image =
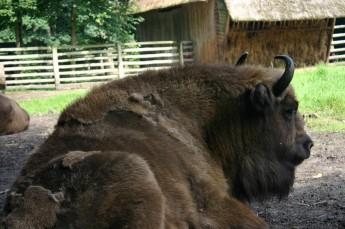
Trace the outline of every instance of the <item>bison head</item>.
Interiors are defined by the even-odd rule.
[[[289,86],[294,73],[294,64],[291,58],[287,56],[277,56],[276,58],[284,61],[286,66],[283,73],[268,69],[257,72],[255,67],[253,72],[248,71],[248,67],[238,66],[242,78],[247,74],[253,74],[253,77],[247,77],[251,80],[261,78],[248,88],[242,95],[228,103],[222,108],[221,117],[217,117],[208,132],[210,146],[220,157],[233,195],[242,200],[261,199],[274,195],[281,197],[288,195],[294,181],[295,167],[305,159],[309,157],[313,142],[304,129],[304,123],[298,111],[298,102],[294,95],[293,89]]]

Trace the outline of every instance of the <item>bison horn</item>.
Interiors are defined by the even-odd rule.
[[[248,52],[244,52],[237,61],[235,65],[238,66],[243,65],[248,56],[249,53]]]
[[[295,67],[292,58],[286,55],[279,55],[274,58],[276,59],[280,59],[284,61],[285,63],[285,70],[283,74],[279,80],[274,84],[273,89],[273,94],[277,97],[281,95],[289,85],[293,77]]]

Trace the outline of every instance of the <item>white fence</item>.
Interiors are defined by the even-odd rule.
[[[337,20],[336,22],[333,33],[330,51],[330,55],[328,59],[329,62],[332,63],[345,63],[345,22],[343,22],[339,20],[339,23]]]
[[[172,41],[158,41],[154,42],[137,42],[133,43],[117,44],[78,46],[52,47],[1,48],[0,49],[0,84],[7,89],[26,88],[52,88],[61,89],[86,87],[114,79],[119,79],[127,76],[131,76],[150,69],[161,69],[179,65],[189,64],[193,62],[193,46],[191,41],[182,41],[179,43]]]

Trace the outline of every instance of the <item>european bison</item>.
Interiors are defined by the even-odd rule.
[[[245,202],[274,195],[281,196],[287,195],[293,183],[295,167],[308,157],[313,143],[304,130],[302,118],[297,112],[298,104],[290,84],[294,70],[293,61],[287,56],[277,56],[286,62],[286,71],[250,66],[189,66],[156,72],[150,71],[139,76],[115,81],[94,89],[85,97],[67,108],[60,116],[54,132],[38,150],[31,156],[10,192],[5,209],[5,225],[9,228],[147,228],[267,228],[266,224],[251,211]]]
[[[23,109],[13,100],[1,94],[0,95],[0,136],[5,135],[17,133],[25,130],[29,127],[30,118],[27,112]]]

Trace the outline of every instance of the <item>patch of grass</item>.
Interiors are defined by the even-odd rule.
[[[42,115],[51,113],[56,114],[60,113],[66,107],[77,99],[83,97],[87,92],[87,90],[77,90],[75,91],[67,91],[64,93],[58,95],[52,96],[45,98],[34,99],[20,102],[19,104],[25,109],[29,112],[30,115]]]
[[[300,105],[299,109],[302,114],[314,114],[318,117],[314,119],[313,118],[307,119],[307,126],[313,130],[318,131],[345,131],[345,65],[335,66],[318,65],[315,69],[304,70],[302,69],[296,72],[292,83],[295,89]]]

